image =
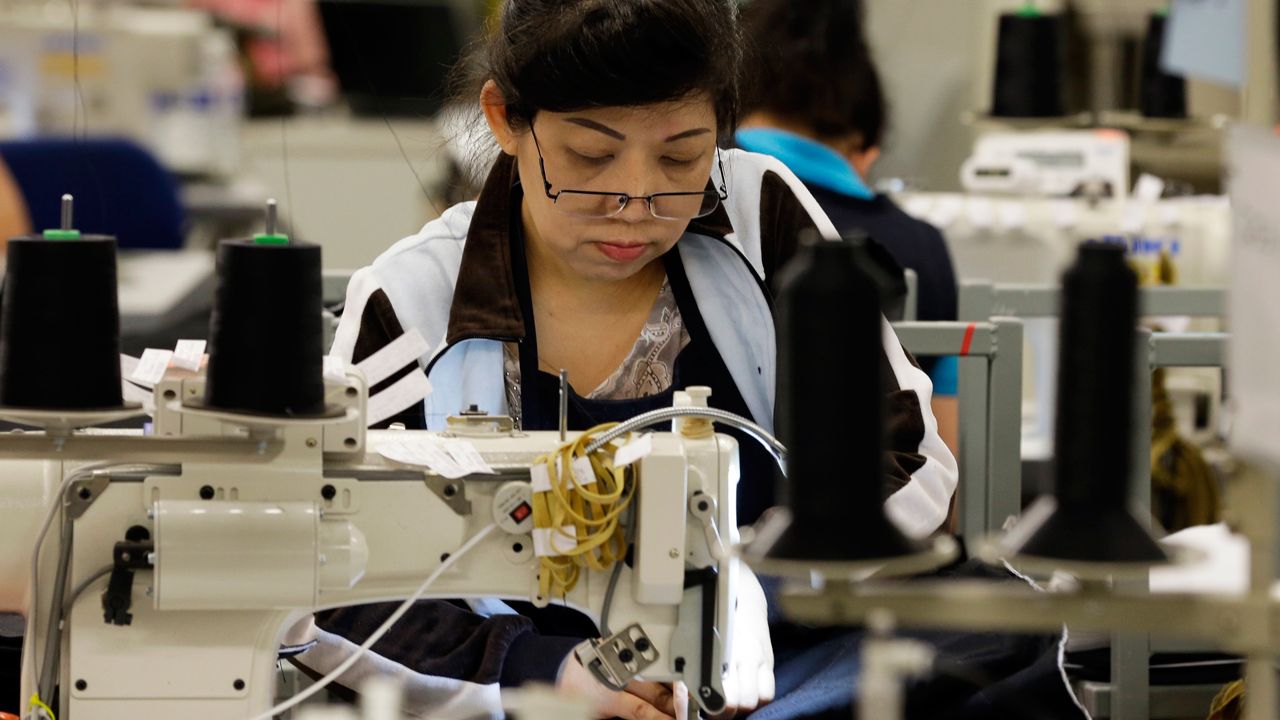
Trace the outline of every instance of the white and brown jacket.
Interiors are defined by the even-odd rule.
[[[512,214],[519,199],[514,160],[504,154],[495,165],[478,200],[454,206],[415,235],[401,240],[352,278],[332,352],[351,362],[361,361],[412,327],[433,346],[420,360],[435,390],[421,404],[393,419],[417,428],[440,429],[446,416],[474,405],[492,414],[508,414],[504,381],[503,342],[519,342],[527,336],[518,289],[513,269],[511,234]],[[771,288],[774,272],[794,254],[802,231],[815,228],[826,238],[837,238],[837,232],[803,184],[776,158],[734,149],[723,152],[727,199],[713,215],[692,221],[676,246],[704,325],[756,423],[772,430],[776,385],[776,351]],[[946,520],[957,481],[957,464],[938,434],[930,406],[932,383],[901,346],[887,321],[882,333],[889,411],[885,481],[886,511],[905,532],[918,538],[938,530]],[[521,616],[496,616],[475,624],[459,648],[424,647],[421,637],[381,642],[373,648],[413,669],[473,683],[513,682],[528,674],[511,672],[533,627]],[[359,642],[363,629],[385,612],[356,620],[349,610],[336,611],[320,624]],[[441,663],[427,655],[453,652],[470,647],[456,663]]]

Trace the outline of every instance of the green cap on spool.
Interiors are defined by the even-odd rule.
[[[258,244],[281,245],[289,244],[289,236],[277,232],[277,220],[278,214],[277,203],[275,199],[268,199],[266,210],[266,232],[253,235],[253,243]]]
[[[1034,2],[1027,2],[1018,10],[1017,15],[1021,17],[1038,17],[1042,14]]]
[[[43,232],[43,238],[47,240],[75,240],[80,239],[80,231],[73,229],[73,197],[69,194],[64,194],[61,199],[61,229],[48,229]]]

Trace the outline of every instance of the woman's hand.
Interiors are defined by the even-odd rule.
[[[620,692],[612,691],[594,678],[581,664],[572,653],[566,660],[556,684],[558,691],[567,696],[586,699],[592,704],[596,718],[603,719],[616,717],[625,720],[686,720],[688,713],[688,691],[682,682],[670,685],[633,680],[629,683],[626,690]]]
[[[775,686],[773,668],[774,660],[767,616],[767,601],[759,581],[746,565],[739,563],[738,590],[729,668],[723,677],[726,705],[725,711],[713,717],[712,720],[726,720],[751,711],[774,700]],[[735,557],[732,562],[740,562]]]

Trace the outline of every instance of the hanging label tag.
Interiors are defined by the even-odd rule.
[[[202,366],[207,340],[178,340],[171,361],[172,366],[198,372]]]
[[[323,369],[322,374],[324,379],[330,381],[344,383],[346,379],[346,373],[345,362],[340,356],[332,355],[326,355],[323,359]]]
[[[531,488],[534,493],[545,492],[550,492],[552,491],[548,465],[544,463],[537,463],[530,466],[530,474]]]
[[[126,379],[130,378],[135,371],[139,362],[138,358],[121,353],[120,355],[121,373],[121,377]]]
[[[1165,184],[1163,180],[1151,174],[1143,173],[1138,179],[1134,188],[1133,195],[1137,200],[1147,203],[1154,203],[1159,200],[1163,193]]]
[[[415,362],[429,351],[430,347],[417,330],[412,328],[393,341],[356,365],[365,374],[368,385],[371,387],[384,380],[411,363]]]
[[[630,464],[650,454],[652,450],[652,433],[646,433],[621,448],[615,453],[614,462],[614,468],[620,468]]]
[[[148,348],[143,353],[135,369],[129,376],[130,380],[151,389],[162,380],[172,358],[174,351]]]
[[[458,479],[470,473],[461,467],[445,452],[434,444],[429,442],[397,443],[390,443],[378,446],[377,452],[388,459],[401,463],[426,467],[437,474],[450,479]]]
[[[483,458],[477,449],[470,442],[463,440],[449,440],[444,442],[444,449],[453,459],[460,466],[470,474],[497,474]]]
[[[411,373],[376,395],[368,398],[366,423],[370,426],[382,422],[423,399],[432,392],[432,386],[421,369],[415,368]]]
[[[122,379],[122,394],[124,402],[133,402],[141,404],[145,412],[149,415],[155,416],[154,394],[145,390],[130,382]]]
[[[532,535],[535,556],[540,557],[554,556],[567,554],[577,548],[576,529],[571,525],[565,525],[558,531],[552,528],[533,528]]]
[[[579,485],[585,488],[593,487],[596,482],[596,477],[594,469],[589,458],[584,456],[581,456],[574,459],[572,465],[574,477]]]

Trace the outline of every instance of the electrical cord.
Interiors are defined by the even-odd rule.
[[[181,469],[171,464],[147,464],[132,462],[113,462],[107,461],[82,466],[69,473],[59,485],[36,540],[32,555],[31,570],[31,608],[27,615],[24,637],[34,639],[40,605],[39,598],[39,559],[44,541],[56,517],[65,504],[66,493],[74,482],[91,477],[96,473],[119,469],[132,468],[156,474],[176,474]],[[31,678],[35,692],[31,700],[27,717],[47,717],[53,720],[54,714],[45,702],[52,696],[52,688],[56,683],[43,668],[48,667],[51,653],[56,653],[60,640],[61,612],[49,621],[49,631],[45,638],[45,658],[39,671],[35,662],[31,663]],[[69,563],[63,556],[69,560],[69,543],[64,540],[64,552],[60,554],[58,572],[63,584]],[[51,603],[49,612],[62,609]],[[64,535],[68,533],[72,524],[68,523]],[[58,596],[56,605],[62,605],[62,599]]]
[[[74,588],[67,596],[62,606],[62,614],[64,618],[70,611],[79,596],[83,594],[93,582],[112,573],[114,569],[114,565],[106,565],[93,573]]]
[[[608,621],[610,614],[613,597],[622,571],[623,563],[615,563],[606,589],[601,612],[600,628],[602,637],[608,637],[612,634],[609,628]],[[633,505],[629,510],[625,534],[625,547],[630,548],[634,540],[636,515],[635,509]]]
[[[335,668],[312,685],[291,698],[274,706],[263,713],[253,716],[252,720],[271,720],[274,716],[294,707],[329,685],[351,668],[412,606],[440,576],[445,571],[468,552],[495,528],[496,524],[491,523],[479,531],[455,552],[450,554],[398,608],[361,644],[360,648]]]
[[[779,440],[761,426],[736,414],[714,408],[692,407],[685,406],[664,408],[641,414],[615,426],[602,433],[586,446],[585,451],[590,454],[595,452],[606,444],[625,434],[639,430],[653,424],[682,417],[703,418],[735,427],[745,432],[763,445],[773,456],[785,473],[786,448]]]

